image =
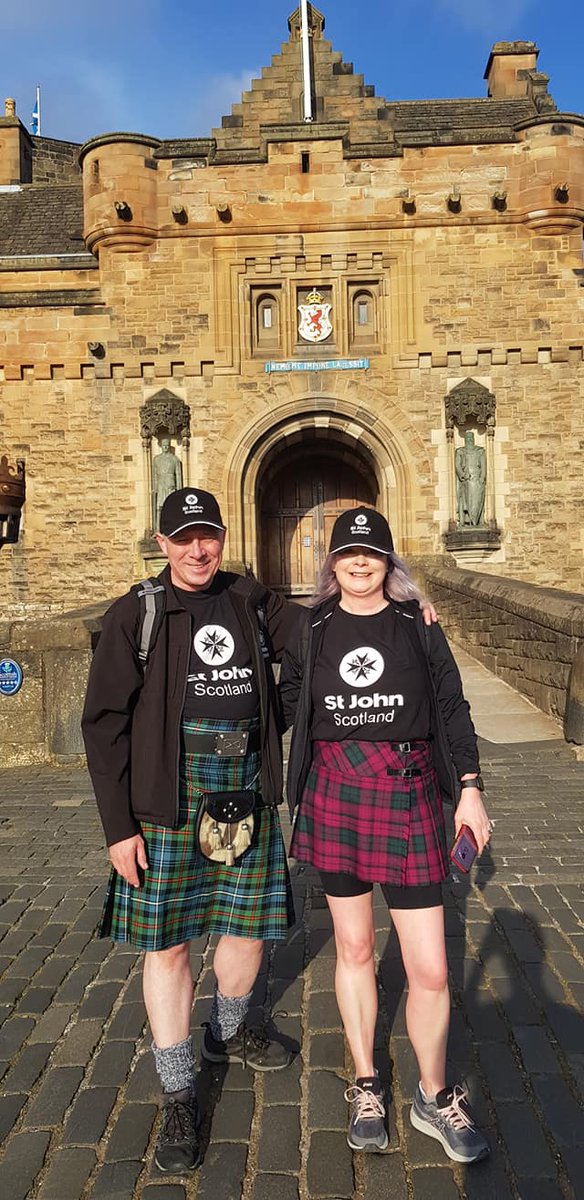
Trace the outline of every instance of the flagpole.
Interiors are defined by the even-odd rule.
[[[41,136],[41,106],[40,91],[40,87],[41,86],[37,85],[36,92],[36,98],[38,118],[38,135]]]
[[[303,73],[304,83],[304,122],[313,122],[312,90],[309,33],[308,10],[308,0],[301,0],[302,42]]]

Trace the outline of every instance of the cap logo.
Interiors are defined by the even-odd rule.
[[[185,498],[185,503],[188,505],[196,505],[198,501],[197,494],[189,493]]]
[[[367,517],[363,514],[358,514],[355,519],[355,524],[360,525],[367,525]]]

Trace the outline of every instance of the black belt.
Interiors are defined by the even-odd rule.
[[[389,742],[391,748],[401,754],[407,754],[417,749],[425,749],[429,743],[427,740],[414,740],[405,742]],[[386,774],[390,776],[397,776],[406,779],[410,779],[416,776],[420,776],[422,772],[419,768],[407,767],[398,769],[387,768]]]
[[[412,740],[414,741],[395,742],[391,741],[387,743],[391,748],[399,753],[406,754],[417,749],[425,749],[429,744],[429,740]]]
[[[183,747],[188,753],[202,755],[216,755],[222,757],[241,757],[260,749],[260,730],[255,730],[251,732],[246,731],[206,732],[183,732]]]

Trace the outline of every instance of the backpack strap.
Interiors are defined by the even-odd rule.
[[[236,576],[234,582],[230,584],[229,590],[237,594],[250,599],[254,606],[258,621],[258,640],[262,657],[268,661],[272,661],[269,646],[269,639],[267,615],[265,601],[268,591],[253,575],[253,573],[246,576]]]
[[[150,650],[155,641],[166,608],[165,587],[155,578],[148,578],[135,586],[142,613],[138,651],[138,657],[144,669],[146,665]]]

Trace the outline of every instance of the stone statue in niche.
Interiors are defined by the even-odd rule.
[[[182,465],[180,459],[176,456],[169,437],[163,436],[159,439],[160,453],[153,458],[152,465],[153,519],[153,528],[155,532],[159,530],[160,520],[160,511],[165,500],[170,494],[183,486],[182,477]]]
[[[458,522],[460,527],[469,526],[476,527],[483,524],[486,486],[486,455],[483,447],[475,445],[475,436],[472,431],[464,433],[464,445],[455,450],[455,465],[457,484]]]

